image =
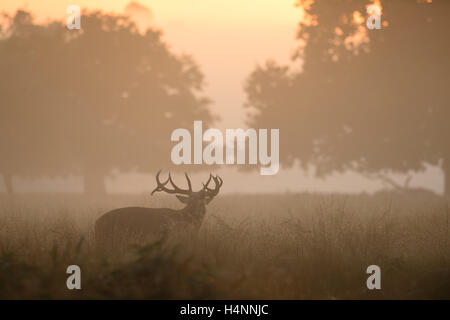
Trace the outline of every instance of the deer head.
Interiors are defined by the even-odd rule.
[[[163,182],[159,180],[161,169],[156,176],[157,187],[151,193],[152,196],[155,192],[165,192],[169,194],[175,194],[178,200],[187,205],[185,206],[184,212],[187,216],[191,216],[191,219],[201,221],[206,211],[205,206],[211,202],[214,198],[218,194],[223,183],[223,180],[218,176],[210,175],[207,181],[200,190],[196,192],[192,190],[192,184],[188,175],[185,172],[185,176],[187,181],[188,189],[180,189],[173,181],[170,172],[167,180]],[[214,188],[210,188],[210,183],[214,181]],[[170,183],[171,189],[166,186]]]

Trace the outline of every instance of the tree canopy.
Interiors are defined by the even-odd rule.
[[[247,106],[255,110],[248,119],[249,126],[279,127],[282,134],[280,138],[281,161],[286,165],[292,165],[298,160],[304,166],[314,164],[317,175],[324,176],[337,171],[355,170],[368,175],[386,172],[402,173],[423,170],[426,164],[441,165],[445,173],[446,193],[450,195],[450,149],[447,141],[450,131],[447,123],[450,115],[449,101],[450,93],[447,89],[450,78],[450,39],[446,33],[450,26],[450,21],[446,15],[450,7],[449,1],[382,1],[378,3],[382,9],[382,30],[369,30],[366,26],[368,1],[321,0],[299,2],[306,14],[299,25],[298,35],[299,49],[293,58],[293,66],[285,66],[270,62],[255,69],[246,81]],[[302,68],[295,67],[302,62]]]
[[[149,29],[144,33],[139,32],[135,24],[126,16],[106,14],[101,12],[83,12],[81,30],[68,30],[61,22],[55,21],[40,25],[34,22],[31,13],[20,10],[13,16],[7,17],[8,25],[1,30],[0,47],[0,94],[2,98],[0,109],[0,171],[8,180],[12,175],[37,176],[51,176],[73,174],[82,174],[85,178],[85,191],[90,192],[104,192],[104,177],[114,169],[144,172],[154,171],[170,162],[170,133],[174,128],[190,126],[194,120],[202,120],[208,124],[214,120],[208,108],[209,101],[202,93],[205,78],[191,56],[174,54],[163,40],[160,30]]]

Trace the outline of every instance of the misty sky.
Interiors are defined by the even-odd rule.
[[[242,107],[245,99],[243,88],[243,82],[256,65],[271,59],[281,63],[288,63],[296,47],[295,34],[301,14],[300,9],[294,7],[295,0],[229,0],[225,1],[213,0],[141,0],[130,5],[130,0],[29,0],[25,1],[9,0],[2,0],[1,9],[12,14],[17,8],[25,8],[36,14],[39,21],[44,21],[48,18],[65,19],[67,5],[76,4],[83,8],[98,9],[110,12],[131,14],[143,28],[149,26],[160,28],[163,32],[165,40],[175,52],[191,54],[199,65],[206,78],[206,94],[214,101],[210,108],[223,119],[217,125],[220,129],[242,127],[244,123],[244,111]],[[260,192],[309,191],[346,192],[373,191],[380,187],[380,183],[370,181],[355,174],[337,175],[325,180],[315,179],[297,170],[281,170],[276,176],[261,176],[256,172],[249,174],[238,173],[228,167],[218,172],[225,178],[224,191],[251,191]],[[55,189],[62,191],[81,191],[81,184],[76,177],[70,179],[30,181],[14,179],[19,191],[51,191]],[[153,177],[130,174],[107,182],[108,190],[116,192],[140,192],[151,189],[154,183]],[[427,173],[415,176],[410,186],[425,186],[440,192],[443,185],[440,169],[430,168]],[[200,176],[193,179],[200,181]]]

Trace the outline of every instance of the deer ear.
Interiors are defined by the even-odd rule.
[[[184,196],[176,195],[177,199],[181,202],[185,204],[189,204],[188,203],[190,199],[189,197]]]

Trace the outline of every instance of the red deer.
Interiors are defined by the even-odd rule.
[[[200,191],[193,192],[191,182],[187,174],[185,173],[188,185],[188,189],[182,189],[175,185],[169,172],[168,180],[162,182],[159,180],[161,169],[156,176],[157,187],[151,193],[152,196],[155,192],[163,192],[176,195],[177,199],[186,205],[183,209],[178,210],[163,208],[128,207],[115,209],[104,214],[95,222],[95,237],[98,242],[103,241],[109,242],[109,240],[127,235],[152,236],[160,236],[169,231],[170,227],[176,225],[183,227],[193,226],[196,231],[200,227],[206,212],[206,205],[218,194],[223,182],[221,178],[210,174],[209,178]],[[214,188],[210,188],[209,184],[213,181],[215,185]],[[169,182],[172,189],[167,188]]]

